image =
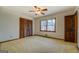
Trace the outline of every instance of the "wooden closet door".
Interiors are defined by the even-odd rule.
[[[78,29],[77,31],[78,27],[78,16],[77,11],[74,15],[75,23],[75,41],[77,44],[77,35]]]
[[[75,24],[74,20],[73,15],[69,15],[71,16],[65,16],[65,41],[74,42],[75,40]]]
[[[27,34],[26,32],[27,36],[32,36],[32,21],[31,20],[27,20],[27,30],[26,28],[27,32],[26,30]]]
[[[27,21],[22,18],[20,18],[20,38],[24,38],[25,36],[25,22],[25,21]]]
[[[28,36],[32,36],[32,20],[29,20],[24,18],[20,18],[20,38],[23,38]]]

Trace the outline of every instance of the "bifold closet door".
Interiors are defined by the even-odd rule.
[[[20,18],[20,38],[23,38],[28,36],[32,36],[32,20],[29,20],[24,18]]]
[[[74,15],[69,15],[71,16],[65,16],[65,41],[74,42],[75,42],[75,36],[76,38],[75,33],[75,22]]]
[[[32,20],[27,20],[27,26],[26,33],[27,31],[26,35],[28,36],[32,36]]]
[[[25,30],[26,26],[25,28],[26,23],[26,20],[22,18],[20,18],[20,38],[24,38],[25,36]]]

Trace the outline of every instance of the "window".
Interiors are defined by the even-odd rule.
[[[46,28],[46,21],[41,21],[41,30],[44,30],[45,32]]]
[[[39,30],[43,31],[50,32],[52,31],[55,32],[56,30],[56,19],[55,18],[51,20],[42,20],[41,23],[41,29]]]

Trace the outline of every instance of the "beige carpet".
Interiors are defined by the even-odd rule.
[[[63,52],[68,53],[75,53],[79,52],[77,48],[76,49],[76,44],[75,43],[65,42],[63,41],[65,40],[52,39],[38,36],[30,36],[32,37],[27,37],[25,38],[12,41],[4,43],[1,44],[1,50],[8,50],[8,52],[13,53],[65,53]]]

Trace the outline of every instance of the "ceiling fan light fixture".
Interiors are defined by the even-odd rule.
[[[31,10],[31,12],[35,12],[35,15],[42,15],[40,14],[45,15],[45,11],[47,11],[47,8],[42,7],[38,6],[33,6],[33,10]]]

